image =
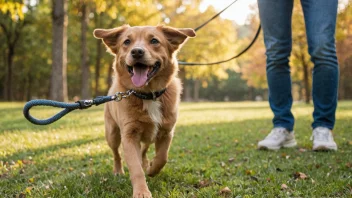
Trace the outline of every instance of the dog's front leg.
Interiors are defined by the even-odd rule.
[[[164,166],[167,162],[169,149],[172,141],[173,135],[173,130],[175,129],[172,129],[171,132],[167,132],[163,135],[157,138],[155,142],[155,152],[156,154],[147,170],[147,172],[148,176],[152,176],[152,177],[159,173]]]
[[[130,136],[126,135],[122,135],[122,142],[124,154],[124,158],[126,163],[127,164],[133,188],[133,197],[136,198],[150,198],[152,197],[151,192],[150,192],[146,183],[146,180],[144,172],[142,168],[141,159],[141,149],[140,142],[139,138],[134,135]],[[132,133],[134,132],[133,130]]]

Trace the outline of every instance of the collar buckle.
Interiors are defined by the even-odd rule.
[[[156,97],[157,99],[155,92],[151,92],[153,97],[152,100],[155,101],[156,101]]]

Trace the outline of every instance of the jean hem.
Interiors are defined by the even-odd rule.
[[[333,130],[334,126],[332,126],[328,124],[317,123],[315,124],[316,123],[312,124],[312,126],[313,130],[318,127],[323,127],[327,128],[331,130]]]

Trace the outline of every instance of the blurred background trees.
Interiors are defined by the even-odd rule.
[[[54,100],[63,101],[68,101],[67,84],[67,35],[68,17],[67,10],[68,4],[67,0],[55,0],[52,4],[52,22],[53,26],[52,30],[53,34],[52,39],[52,66],[50,86],[50,99]],[[86,47],[82,45],[82,51],[86,53]]]
[[[113,57],[107,53],[101,41],[94,38],[92,33],[95,28],[111,28],[127,23],[131,25],[155,25],[162,23],[177,27],[196,27],[214,15],[217,11],[211,6],[204,10],[199,9],[202,0],[177,0],[173,1],[159,0],[134,0],[124,1],[102,0],[76,0],[72,1],[62,0],[0,0],[0,100],[12,101],[10,100],[25,101],[36,98],[50,98],[58,100],[71,100],[75,97],[86,98],[105,94],[111,82]],[[208,100],[218,101],[267,99],[267,90],[265,70],[265,50],[261,36],[253,47],[244,55],[240,58],[224,64],[211,66],[181,66],[179,76],[182,80],[184,85],[183,100],[191,101]],[[253,5],[253,14],[248,16],[247,23],[239,25],[234,22],[220,17],[210,23],[204,28],[197,32],[197,38],[189,40],[178,56],[179,60],[191,62],[211,62],[226,59],[236,54],[247,45],[253,37],[259,22],[256,5]],[[294,99],[309,102],[311,98],[311,79],[312,65],[307,49],[303,16],[299,1],[296,1],[293,20],[293,47],[291,61]],[[340,70],[340,82],[339,99],[352,99],[352,41],[352,5],[351,0],[339,10],[336,39]],[[59,2],[66,3],[67,9],[57,7]],[[67,29],[65,34],[65,25]]]

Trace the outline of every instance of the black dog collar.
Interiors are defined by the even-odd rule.
[[[163,94],[165,93],[166,89],[166,88],[164,89],[159,91],[147,93],[139,92],[134,91],[133,94],[134,95],[139,98],[145,100],[154,100],[154,101]]]

